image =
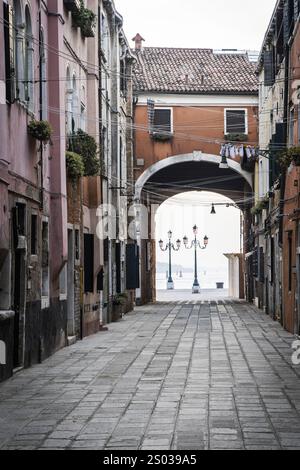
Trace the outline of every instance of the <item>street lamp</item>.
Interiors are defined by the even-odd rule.
[[[197,258],[197,248],[199,248],[204,251],[207,247],[209,240],[207,236],[205,236],[203,241],[205,246],[201,246],[201,244],[197,237],[198,233],[198,228],[196,225],[193,227],[194,239],[189,247],[188,244],[189,241],[187,236],[183,237],[183,241],[186,249],[190,249],[194,248],[195,252],[194,271],[194,282],[192,291],[195,295],[196,294],[200,293],[200,285],[198,279]]]
[[[171,230],[168,233],[168,238],[169,240],[164,249],[164,244],[163,240],[159,240],[159,246],[161,250],[161,251],[165,252],[165,251],[169,250],[169,275],[167,283],[167,289],[169,290],[173,290],[174,288],[174,283],[172,277],[172,250],[175,251],[179,251],[179,250],[181,246],[181,240],[177,240],[176,243],[176,249],[172,242],[172,238],[173,234]]]

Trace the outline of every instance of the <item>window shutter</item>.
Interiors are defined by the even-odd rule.
[[[117,293],[121,293],[121,245],[122,244],[118,243],[116,245],[116,289]]]
[[[226,115],[226,132],[229,134],[245,134],[246,132],[246,115],[245,111],[241,110],[237,110],[231,109],[233,110],[227,110]]]
[[[273,54],[273,50],[269,51],[265,51],[264,54],[264,75],[265,73],[264,84],[266,86],[273,86],[275,79],[274,61]]]
[[[139,249],[137,244],[131,244],[126,246],[126,289],[131,290],[139,288],[140,283],[139,274]]]
[[[264,281],[264,275],[265,277],[264,270],[264,252],[262,247],[261,246],[259,253],[259,280],[262,284]]]
[[[93,293],[94,291],[94,234],[84,234],[84,289],[85,293]]]
[[[255,247],[253,255],[253,275],[256,279],[258,276],[258,249],[259,248]]]
[[[6,98],[9,103],[13,103],[16,98],[16,91],[15,68],[15,51],[14,34],[13,32],[14,26],[13,9],[9,4],[3,3],[4,29],[5,58],[5,64],[6,86]]]

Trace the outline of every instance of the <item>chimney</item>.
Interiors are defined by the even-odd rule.
[[[135,50],[137,51],[141,51],[142,49],[142,42],[146,40],[138,33],[137,33],[135,37],[131,40],[135,42]]]

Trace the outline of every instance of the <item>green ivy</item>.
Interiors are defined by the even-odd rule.
[[[84,2],[85,1],[81,0],[80,3],[80,9],[78,12],[77,10],[73,12],[73,19],[76,26],[81,28],[82,34],[86,37],[90,37],[91,35],[91,31],[96,25],[96,17],[95,13],[91,10],[85,7]]]
[[[291,164],[293,162],[296,166],[300,166],[300,147],[295,146],[285,150],[280,153],[279,160],[280,166],[284,169],[288,168]]]
[[[259,200],[256,204],[251,210],[251,214],[253,215],[257,215],[261,213],[262,213],[263,210],[268,208],[269,200],[269,198],[267,197],[262,198],[264,199]]]
[[[248,140],[248,135],[244,134],[235,134],[231,133],[233,134],[226,134],[225,136],[225,140],[229,142],[247,142]]]
[[[52,128],[48,121],[40,120],[42,121],[32,120],[28,125],[27,130],[28,128],[28,132],[32,137],[41,142],[48,142],[51,138],[51,136],[53,132]]]
[[[118,294],[113,297],[113,304],[116,305],[125,305],[128,299],[128,295],[125,293],[120,293],[122,294]]]
[[[84,166],[84,176],[95,176],[100,174],[101,165],[98,153],[97,152],[97,144],[94,138],[82,130],[80,128],[76,133],[72,134],[69,139],[69,150],[78,154],[82,157],[83,162]]]
[[[82,157],[78,154],[73,152],[66,151],[66,164],[68,177],[72,180],[75,181],[84,175],[84,165]]]

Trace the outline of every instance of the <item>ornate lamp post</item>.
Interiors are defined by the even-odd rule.
[[[190,249],[194,248],[195,252],[194,271],[194,281],[193,288],[192,292],[196,294],[200,293],[200,285],[198,279],[197,257],[197,248],[201,248],[199,249],[204,250],[207,248],[208,242],[209,240],[207,236],[204,237],[204,247],[203,245],[202,247],[200,242],[197,238],[198,232],[198,228],[196,225],[193,227],[194,239],[189,247],[188,244],[189,241],[186,235],[183,240],[186,249]]]
[[[181,240],[177,240],[176,245],[176,249],[172,242],[172,238],[173,234],[171,230],[168,233],[168,237],[169,241],[166,245],[165,249],[164,247],[164,243],[161,239],[159,242],[160,249],[165,252],[165,251],[169,250],[169,275],[167,283],[167,289],[169,290],[173,290],[174,288],[174,283],[172,277],[172,250],[175,251],[179,251],[179,250],[181,246]]]

